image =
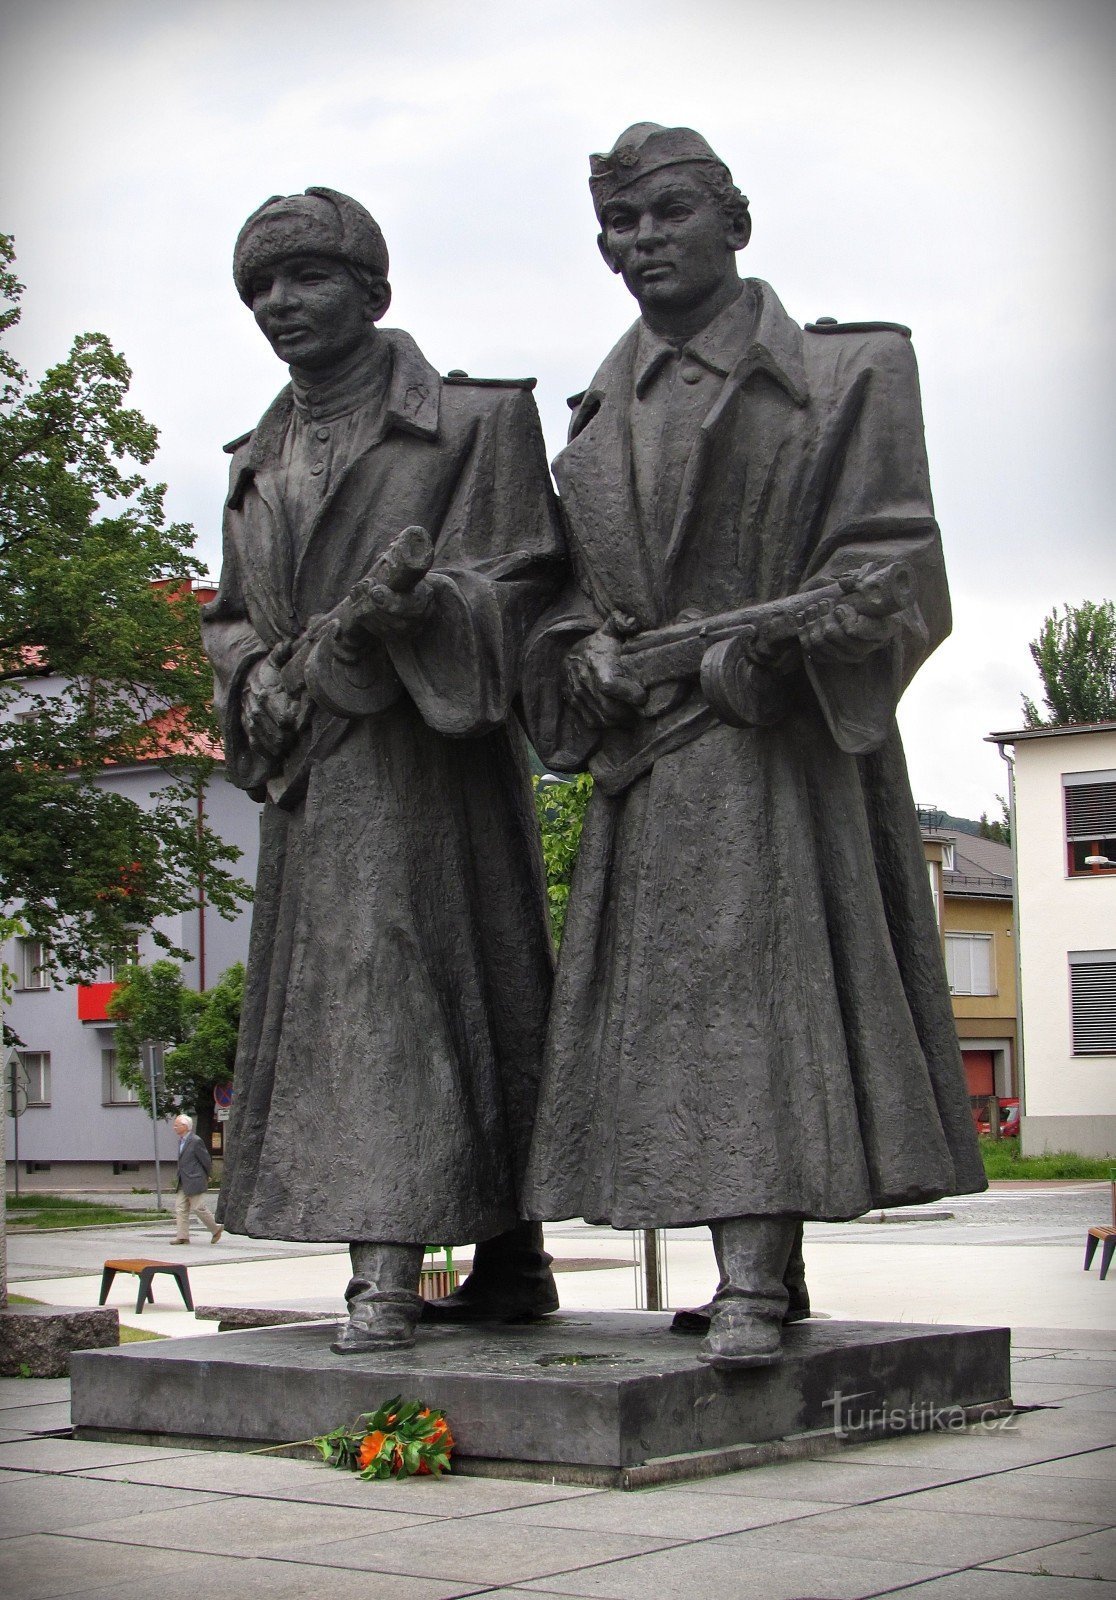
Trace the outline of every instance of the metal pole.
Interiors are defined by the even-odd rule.
[[[156,1057],[156,1044],[149,1040],[143,1043],[143,1049],[146,1059],[151,1106],[157,1205],[157,1210],[162,1211],[161,1173],[158,1143],[159,1121],[157,1108]]]
[[[18,1075],[18,1060],[13,1049],[10,1059],[10,1078],[9,1083],[10,1111],[13,1122],[14,1198],[20,1197],[19,1179],[19,1114],[17,1093]]]
[[[644,1252],[645,1303],[647,1310],[662,1310],[662,1299],[659,1269],[658,1242],[656,1229],[642,1229]]]

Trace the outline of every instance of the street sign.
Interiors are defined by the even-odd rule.
[[[214,1102],[219,1111],[223,1109],[227,1112],[233,1101],[233,1086],[231,1082],[214,1085],[213,1092]],[[217,1120],[227,1120],[220,1116]]]
[[[219,1123],[223,1123],[229,1121],[230,1112],[230,1108],[226,1106],[218,1106],[215,1111],[215,1120]]]
[[[16,1049],[12,1047],[8,1051],[4,1067],[4,1078],[7,1114],[15,1118],[22,1116],[27,1106],[28,1084],[28,1075]]]

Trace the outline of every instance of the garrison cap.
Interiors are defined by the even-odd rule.
[[[719,167],[727,174],[728,168],[702,136],[690,128],[683,127],[667,128],[655,123],[643,122],[631,126],[618,137],[611,151],[590,156],[590,189],[598,216],[603,205],[632,182],[662,168],[677,164],[704,163]]]
[[[313,254],[337,259],[387,277],[389,254],[380,228],[369,212],[351,197],[325,187],[310,187],[302,195],[272,196],[247,219],[239,234],[234,251],[233,274],[238,294],[247,304],[250,300],[249,285],[254,272],[295,254]]]

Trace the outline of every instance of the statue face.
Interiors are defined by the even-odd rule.
[[[331,368],[355,352],[372,330],[374,317],[369,292],[341,261],[314,255],[291,256],[260,270],[249,283],[253,316],[279,358],[291,365],[311,372]]]
[[[695,308],[716,295],[727,279],[736,280],[735,252],[744,242],[705,186],[682,165],[657,170],[631,184],[604,207],[599,247],[609,267],[621,277],[644,311],[678,314]]]

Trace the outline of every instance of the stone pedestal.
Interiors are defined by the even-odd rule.
[[[71,1370],[71,1359],[73,1351],[116,1347],[119,1342],[119,1321],[117,1311],[111,1308],[36,1306],[18,1305],[0,1310],[0,1376],[63,1377]]]
[[[720,1373],[697,1361],[698,1339],[671,1334],[668,1313],[565,1313],[524,1328],[424,1328],[414,1350],[341,1357],[330,1352],[333,1325],[303,1324],[132,1346],[113,1353],[87,1352],[72,1358],[73,1418],[79,1437],[249,1448],[305,1439],[350,1421],[398,1393],[446,1411],[457,1442],[454,1470],[628,1487],[712,1474],[757,1461],[816,1451],[828,1442],[960,1424],[979,1415],[1002,1413],[1009,1398],[1008,1330],[820,1321],[787,1330],[785,1359],[778,1366],[737,1373]]]

